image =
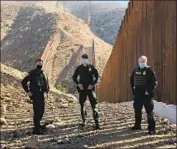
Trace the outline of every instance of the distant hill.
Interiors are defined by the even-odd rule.
[[[112,49],[112,45],[106,43],[102,40],[93,34],[87,24],[82,20],[77,18],[70,13],[64,10],[55,7],[55,3],[40,2],[32,3],[20,2],[14,3],[9,4],[3,4],[1,8],[1,18],[2,16],[1,25],[2,23],[1,32],[3,35],[1,39],[1,59],[2,63],[6,65],[22,71],[29,71],[35,67],[35,60],[42,55],[48,44],[49,46],[51,52],[48,57],[46,61],[49,62],[46,66],[47,71],[50,75],[50,82],[56,85],[61,83],[61,81],[68,82],[70,87],[73,82],[71,76],[75,68],[75,66],[73,61],[74,57],[77,57],[80,63],[80,55],[77,56],[78,50],[82,44],[84,50],[92,49],[92,40],[95,39],[95,50],[96,66],[101,76]],[[58,35],[54,38],[51,38],[55,35]]]
[[[88,22],[89,10],[90,8],[90,13],[91,17],[90,22],[90,27],[93,33],[102,39],[106,42],[111,44],[113,45],[115,41],[117,34],[118,29],[123,18],[125,11],[126,8],[115,1],[111,2],[100,2],[102,1],[96,2],[90,2],[90,7],[88,1],[81,1],[83,2],[75,1],[63,1],[58,4],[63,7],[69,11],[74,15],[79,18],[80,18],[86,22],[87,23]]]

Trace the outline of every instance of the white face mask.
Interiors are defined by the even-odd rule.
[[[85,65],[89,63],[88,60],[89,59],[82,59],[82,63]]]

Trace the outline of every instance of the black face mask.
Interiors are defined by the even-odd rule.
[[[37,67],[40,71],[42,69],[42,65],[37,65]]]

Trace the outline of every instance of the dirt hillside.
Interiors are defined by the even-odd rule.
[[[35,62],[36,58],[40,57],[45,50],[48,46],[49,42],[54,43],[51,47],[51,51],[47,59],[47,63],[45,69],[50,77],[51,84],[57,85],[62,83],[60,77],[68,64],[71,64],[73,54],[77,53],[81,45],[82,45],[84,49],[92,49],[92,41],[94,38],[95,44],[95,50],[96,66],[98,69],[101,76],[103,70],[111,52],[112,46],[106,43],[102,40],[95,36],[90,30],[88,26],[85,22],[81,20],[76,18],[68,12],[54,6],[56,5],[52,3],[43,2],[39,3],[26,3],[17,2],[19,3],[2,4],[2,33],[3,37],[1,41],[2,42],[1,53],[1,59],[3,63],[7,65],[22,71],[28,71],[34,67]],[[73,67],[69,72],[69,80],[75,68]]]

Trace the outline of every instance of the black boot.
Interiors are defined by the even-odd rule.
[[[79,125],[84,127],[86,125],[86,121],[87,115],[86,108],[85,110],[83,106],[81,109],[82,123]]]
[[[155,135],[156,133],[156,131],[154,130],[149,130],[148,133],[150,135]]]
[[[46,126],[44,125],[40,125],[40,129],[43,130],[47,129],[46,128]]]
[[[86,124],[86,120],[85,120],[79,125],[82,126],[84,127]]]
[[[37,129],[35,127],[32,133],[35,135],[43,135],[43,133],[44,132],[40,131],[40,129]]]
[[[139,126],[134,126],[129,129],[133,130],[141,130],[141,127]]]
[[[97,130],[101,129],[99,123],[96,123],[95,128]]]
[[[46,126],[44,125],[40,125],[40,130],[42,133],[47,132]]]

